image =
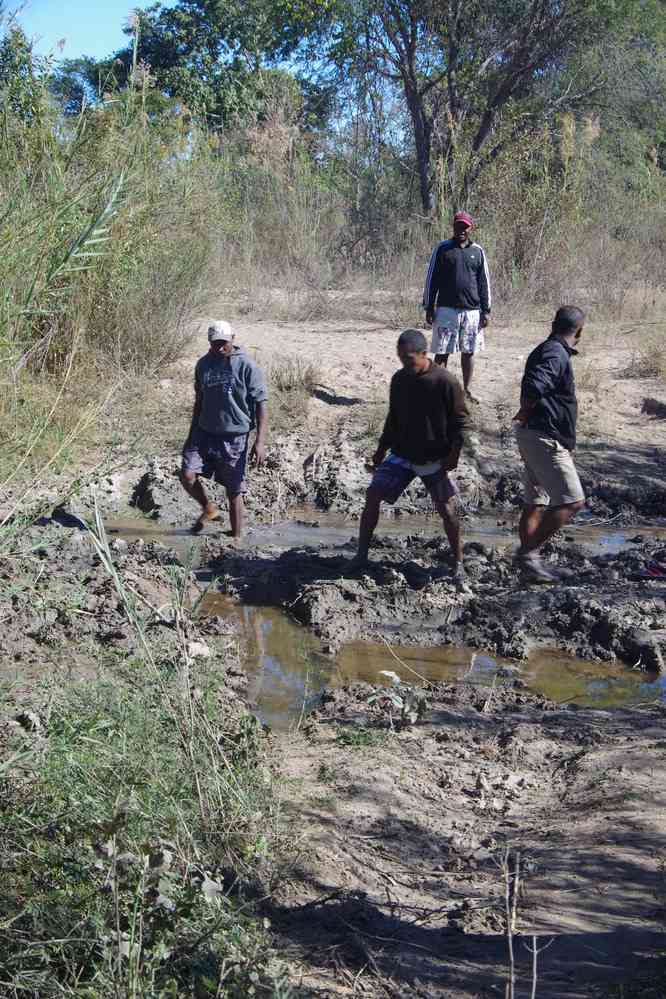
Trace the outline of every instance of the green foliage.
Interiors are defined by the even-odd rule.
[[[346,727],[339,727],[336,736],[336,741],[341,745],[347,748],[356,749],[364,749],[382,745],[386,738],[386,733],[382,730],[359,726],[348,726]]]
[[[3,981],[25,994],[43,997],[62,995],[94,997],[122,993],[139,997],[189,994],[234,997],[271,993],[276,974],[265,935],[232,900],[218,870],[240,847],[240,828],[231,829],[217,788],[209,787],[220,813],[201,816],[195,782],[207,781],[204,743],[196,773],[181,741],[174,715],[149,686],[121,686],[116,682],[85,686],[54,704],[49,723],[49,743],[37,775],[5,786],[5,804],[0,827],[0,851],[13,856],[11,875],[3,880],[0,910],[6,928],[1,967]],[[263,784],[253,775],[256,758],[229,772],[244,794],[256,795]],[[231,723],[222,721],[229,739]],[[263,808],[260,796],[253,808]]]
[[[0,262],[0,342],[5,358],[15,360],[28,351],[31,365],[60,366],[75,346],[87,343],[126,370],[149,371],[179,350],[188,313],[196,307],[215,238],[225,223],[226,206],[219,193],[208,136],[192,130],[189,119],[171,108],[158,114],[154,104],[148,113],[153,88],[149,77],[137,72],[125,93],[81,112],[78,117],[63,126],[56,107],[47,100],[44,81],[35,82],[41,96],[41,116],[20,112],[9,102],[5,104],[5,141],[0,152],[0,183],[5,194],[0,232],[8,250]]]
[[[33,54],[31,46],[24,32],[17,25],[12,25],[0,41],[0,92],[5,115],[13,115],[24,122],[33,121],[40,118],[45,109],[45,96],[42,81],[46,68],[44,61],[36,58]]]
[[[102,680],[61,686],[47,683],[31,692],[35,710],[25,714],[27,732],[3,730],[2,808],[0,812],[0,862],[5,873],[0,890],[0,920],[4,928],[0,975],[7,995],[104,999],[110,995],[150,999],[186,995],[232,999],[263,994],[285,999],[290,994],[283,971],[274,961],[266,926],[254,919],[245,892],[270,863],[278,831],[270,776],[265,766],[262,729],[220,682],[219,665],[189,658],[186,635],[191,625],[186,606],[188,572],[172,567],[169,616],[174,628],[161,636],[148,628],[145,607],[137,604],[112,556],[98,516],[91,536],[138,644],[135,654],[104,653]],[[31,564],[29,542],[7,528],[0,537],[5,553],[11,552],[16,565]],[[38,601],[37,580],[24,576],[15,583]],[[63,608],[61,595],[60,614],[76,613],[76,598]]]
[[[131,85],[137,66],[147,67],[160,92],[185,106],[211,129],[220,129],[234,122],[262,115],[267,100],[266,81],[276,60],[288,60],[309,35],[320,28],[330,12],[333,0],[319,0],[315,3],[303,3],[298,0],[280,0],[276,3],[259,0],[224,2],[217,0],[182,0],[173,6],[164,6],[158,3],[137,12],[127,33],[134,36],[132,43],[97,64],[87,59],[70,61],[54,74],[53,91],[65,96],[70,113],[79,110],[86,95],[99,95],[101,85],[108,90],[122,90]],[[310,90],[318,88],[311,82]]]
[[[391,680],[391,685],[375,690],[368,698],[368,704],[376,708],[383,720],[387,721],[392,730],[394,726],[394,717],[400,729],[416,723],[424,717],[427,707],[427,697],[425,691],[421,688],[417,688],[401,680],[399,676],[391,671],[383,671]]]

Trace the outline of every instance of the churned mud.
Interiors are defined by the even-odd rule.
[[[52,520],[18,533],[0,568],[0,655],[2,662],[3,717],[11,717],[30,707],[37,685],[104,676],[105,667],[125,662],[132,668],[133,657],[141,651],[140,629],[148,641],[167,661],[183,652],[174,617],[174,570],[181,568],[176,552],[160,544],[112,540],[109,547],[111,563],[122,585],[123,597],[84,526],[63,526]],[[231,625],[217,618],[187,616],[187,646],[192,657],[202,656],[220,661],[221,678],[230,698],[247,686],[247,677],[237,669],[236,636]],[[184,589],[189,604],[197,598],[198,587],[191,583]],[[227,672],[221,665],[231,658],[232,666]],[[130,614],[139,627],[130,621]]]
[[[666,562],[666,544],[646,539],[611,555],[590,555],[580,547],[565,541],[550,546],[549,562],[572,570],[572,580],[554,586],[536,587],[522,584],[511,563],[511,555],[479,542],[468,543],[465,552],[469,582],[460,588],[452,580],[448,553],[438,536],[429,540],[408,536],[377,538],[367,570],[354,573],[347,570],[354,548],[352,539],[343,547],[278,550],[265,547],[238,552],[208,539],[207,550],[214,553],[206,565],[224,591],[248,603],[281,606],[326,641],[332,650],[349,640],[385,638],[400,644],[461,644],[485,649],[506,657],[523,659],[537,646],[558,647],[580,657],[616,658],[651,669],[663,669],[666,649],[666,579],[641,579],[650,562]]]

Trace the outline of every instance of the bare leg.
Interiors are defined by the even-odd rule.
[[[446,367],[448,366],[448,362],[449,354],[439,354],[439,353],[435,355],[434,360],[435,364],[440,365]]]
[[[521,544],[521,551],[526,551],[530,540],[539,527],[548,507],[542,505],[532,506],[524,505],[518,527]]]
[[[217,507],[209,500],[200,478],[193,472],[181,472],[180,480],[186,492],[201,506],[204,513],[211,515],[217,511]]]
[[[366,499],[365,504],[360,521],[358,547],[356,559],[359,563],[367,560],[370,545],[379,517],[381,501],[381,497],[370,487],[366,493]]]
[[[519,527],[521,542],[520,554],[524,555],[535,551],[559,530],[573,520],[579,510],[584,507],[584,501],[554,507],[525,507]]]
[[[474,371],[474,355],[469,353],[461,353],[461,365],[464,390],[469,393],[471,383],[472,383]]]
[[[229,505],[231,532],[232,538],[240,538],[242,531],[244,516],[244,506],[242,493],[232,496],[227,489],[227,496]]]
[[[451,497],[448,501],[441,500],[436,502],[436,507],[442,519],[444,528],[455,562],[458,564],[463,561],[463,550],[462,535],[460,526],[460,522],[456,508],[455,498]]]

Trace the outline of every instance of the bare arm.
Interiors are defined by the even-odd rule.
[[[463,444],[470,429],[470,419],[463,392],[459,382],[455,380],[453,384],[446,387],[444,401],[449,413],[449,435],[450,449],[443,461],[443,467],[447,470],[456,469]]]
[[[266,401],[255,403],[256,437],[251,452],[251,459],[255,462],[257,466],[261,466],[265,458],[265,443],[268,425],[268,410]]]
[[[193,406],[191,421],[187,439],[188,444],[192,439],[194,434],[199,424],[202,402],[202,392],[195,379],[195,400]]]

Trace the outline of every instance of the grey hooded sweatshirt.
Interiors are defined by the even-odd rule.
[[[206,354],[197,363],[195,369],[195,391],[201,402],[198,425],[203,430],[211,434],[226,435],[248,434],[255,426],[255,404],[267,401],[268,395],[263,374],[257,364],[238,347],[234,347],[233,352],[230,356]]]

